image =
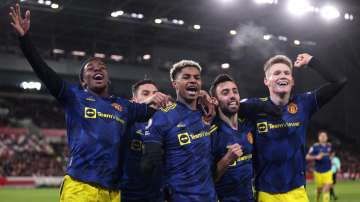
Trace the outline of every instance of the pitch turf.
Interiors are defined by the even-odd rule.
[[[0,188],[0,201],[3,202],[59,202],[59,196],[58,189],[54,188],[49,188],[27,189],[20,189]],[[360,202],[360,182],[346,181],[348,182],[339,182],[337,185],[335,190],[339,198],[336,202]],[[311,202],[314,202],[315,197],[314,186],[313,184],[307,184],[307,188]]]

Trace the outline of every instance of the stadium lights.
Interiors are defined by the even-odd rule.
[[[144,17],[144,15],[140,13],[141,14],[137,14],[137,18],[139,19],[143,19]]]
[[[45,5],[50,6],[52,2],[50,0],[46,0],[45,3]]]
[[[159,24],[163,23],[162,22],[162,20],[158,18],[154,20],[154,23]]]
[[[277,4],[278,2],[278,0],[253,0],[256,2],[254,3],[261,4]]]
[[[231,30],[229,31],[230,35],[236,35],[237,33],[237,31],[235,30]]]
[[[296,16],[301,16],[310,11],[314,10],[314,9],[307,0],[289,0],[287,7],[288,12]]]
[[[327,5],[322,8],[321,7],[320,13],[323,18],[327,20],[332,20],[337,18],[340,17],[340,12],[335,7],[330,5]]]
[[[77,56],[84,56],[87,54],[83,51],[79,51],[75,50],[76,51],[72,51],[72,55]]]
[[[121,55],[112,54],[110,57],[111,59],[117,62],[118,62],[122,60],[123,60],[123,56]]]
[[[111,17],[114,17],[115,18],[124,14],[124,11],[120,10],[116,11],[115,11],[111,13]]]
[[[201,28],[201,26],[197,24],[193,25],[193,28],[196,30],[200,30]]]
[[[20,87],[24,89],[33,89],[40,90],[41,88],[41,84],[42,83],[38,82],[31,81],[29,82],[24,81],[20,83]]]
[[[38,0],[39,5],[40,4],[44,4],[45,3],[44,0]]]
[[[298,40],[294,40],[294,42],[293,43],[298,46],[302,43]]]
[[[269,40],[273,37],[272,36],[271,34],[267,34],[263,36],[263,39],[265,40]]]
[[[114,18],[116,18],[120,16],[123,16],[128,18],[143,19],[144,17],[145,16],[141,13],[127,13],[121,10],[117,10],[119,11],[115,11],[111,12],[110,16]]]
[[[50,7],[54,9],[58,9],[59,8],[59,4],[53,3],[52,3]]]
[[[347,20],[348,20],[352,21],[354,18],[352,14],[346,13],[344,15],[344,19]]]
[[[150,60],[151,59],[151,55],[150,54],[146,54],[144,55],[143,56],[143,60]]]
[[[104,59],[106,56],[104,53],[94,53],[94,57],[99,58],[100,58]]]
[[[66,52],[64,50],[60,49],[53,49],[52,53],[53,52],[55,54],[63,54]]]
[[[287,37],[283,36],[278,36],[278,40],[283,41],[287,42],[285,41],[287,41]]]
[[[171,21],[173,24],[182,25],[184,24],[184,21],[182,20],[177,19],[174,19]]]
[[[139,19],[143,19],[144,17],[144,15],[140,13],[139,14],[135,13],[131,13],[130,16],[133,18]]]
[[[223,63],[222,65],[221,63],[221,68],[224,69],[229,69],[230,68],[230,64],[228,63]]]

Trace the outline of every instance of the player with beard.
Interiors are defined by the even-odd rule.
[[[249,118],[241,117],[239,119],[240,97],[237,85],[231,77],[225,74],[218,76],[213,82],[209,93],[218,100],[218,118],[213,122],[218,126],[218,130],[212,137],[212,144],[215,163],[217,161],[216,170],[216,191],[220,202],[254,202],[254,197],[252,188],[253,170],[252,164],[253,140],[253,130],[255,129],[254,125]]]
[[[137,122],[129,127],[126,133],[128,137],[125,156],[123,175],[121,182],[121,200],[124,202],[164,202],[162,191],[162,174],[161,170],[155,172],[153,176],[144,176],[140,169],[140,162],[142,154],[143,139],[145,132],[145,128],[148,122]],[[137,103],[142,103],[150,97],[155,94],[159,91],[157,85],[153,81],[146,79],[137,82],[133,84],[132,89],[133,101]]]
[[[164,166],[164,175],[165,187],[168,200],[172,202],[217,202],[212,175],[212,168],[211,141],[210,137],[216,128],[205,123],[202,112],[197,105],[197,100],[199,97],[202,84],[201,77],[201,68],[199,64],[193,61],[183,60],[173,65],[170,71],[170,78],[173,86],[176,92],[176,103],[155,113],[148,125],[144,138],[144,155],[141,163],[144,171],[150,176],[155,168]]]
[[[265,63],[264,68],[265,76],[264,83],[269,89],[270,97],[257,99],[259,98],[245,100],[248,103],[262,101],[281,108],[282,114],[280,118],[275,118],[262,114],[258,114],[255,119],[257,128],[254,139],[255,159],[254,158],[255,178],[255,189],[256,187],[259,202],[309,202],[304,186],[306,182],[305,173],[306,169],[305,158],[306,153],[305,148],[306,131],[312,115],[335,96],[345,85],[347,80],[333,69],[329,70],[322,66],[318,60],[307,53],[298,55],[297,59],[294,64],[295,67],[302,68],[306,65],[319,72],[325,79],[328,83],[313,91],[299,94],[292,94],[292,89],[294,85],[293,72],[293,66],[291,61],[287,56],[278,55],[271,58]]]
[[[121,175],[120,171],[123,153],[120,150],[125,138],[124,133],[127,126],[137,121],[141,122],[149,119],[156,110],[148,106],[148,104],[166,104],[167,100],[167,96],[161,93],[157,93],[144,102],[145,104],[134,104],[125,99],[110,95],[108,91],[110,81],[106,66],[103,61],[97,58],[91,58],[83,63],[79,76],[81,85],[73,85],[61,79],[42,59],[32,44],[29,36],[30,20],[30,11],[26,11],[25,18],[21,17],[20,7],[17,3],[15,8],[11,7],[10,12],[11,24],[19,35],[20,45],[25,56],[31,65],[34,71],[50,92],[64,107],[67,129],[67,133],[70,155],[69,161],[63,183],[60,192],[60,201],[111,201],[116,202],[120,201],[119,184]]]

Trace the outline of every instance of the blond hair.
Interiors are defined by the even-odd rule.
[[[290,69],[292,73],[293,67],[292,61],[286,56],[284,55],[276,55],[267,60],[264,66],[264,72],[266,76],[266,72],[275,64],[279,63],[287,65]]]

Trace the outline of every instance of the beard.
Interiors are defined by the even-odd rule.
[[[226,117],[230,117],[229,118],[235,115],[239,110],[239,108],[235,109],[231,110],[233,109],[228,109],[230,108],[226,105],[220,105],[220,109]]]

